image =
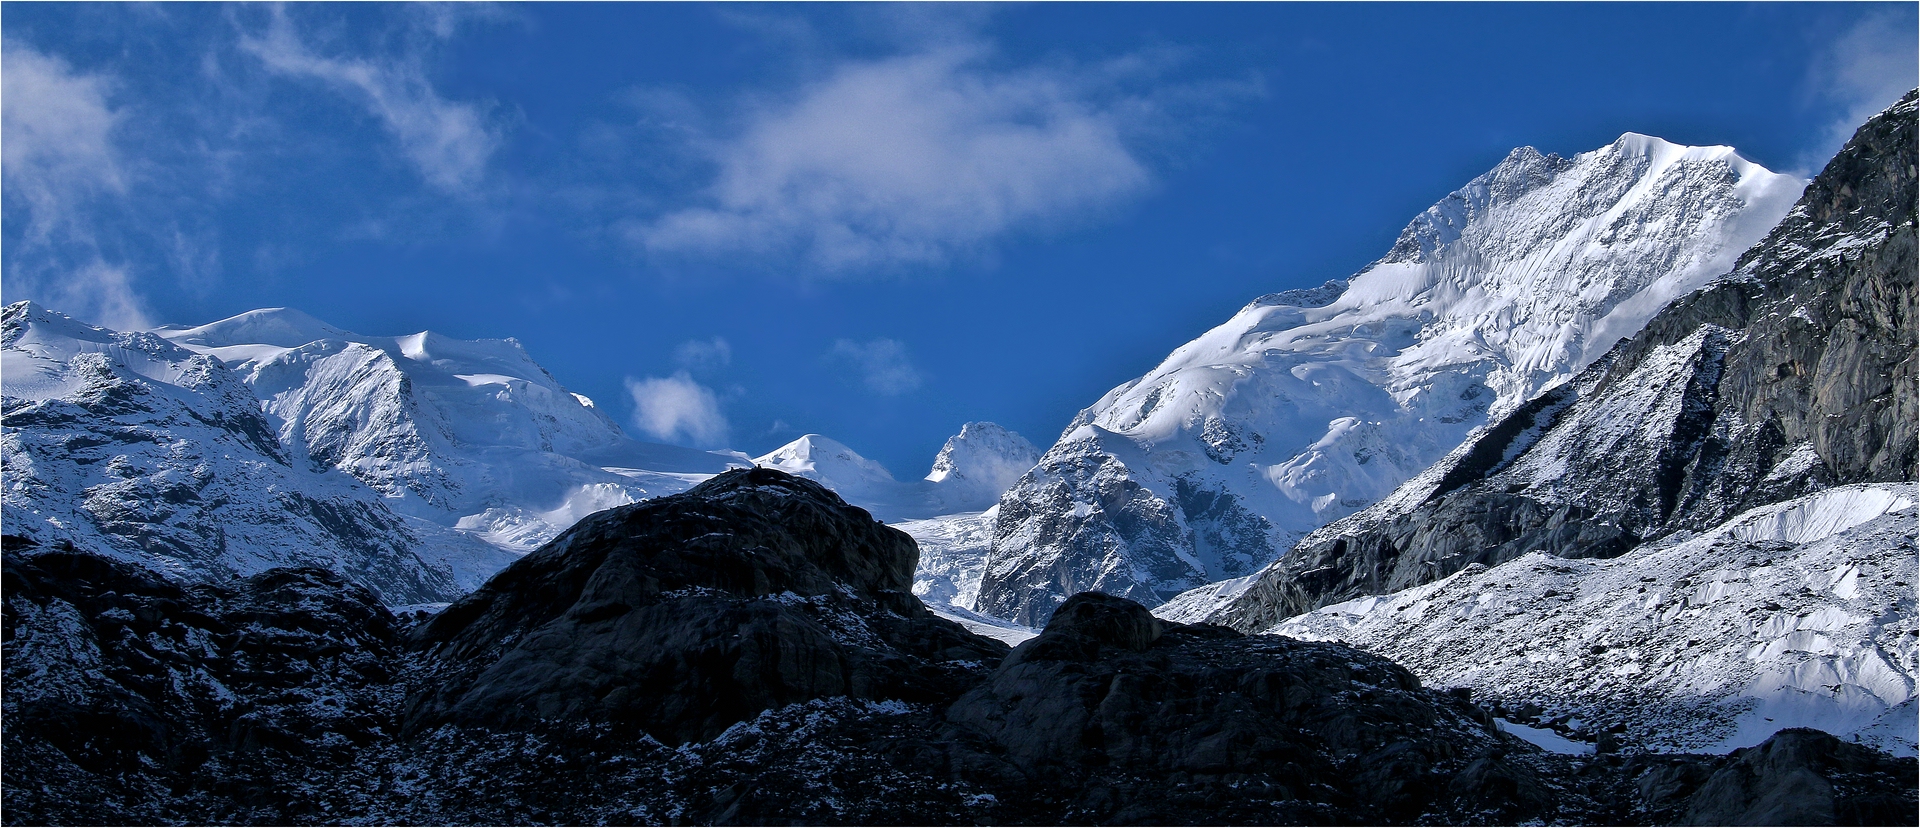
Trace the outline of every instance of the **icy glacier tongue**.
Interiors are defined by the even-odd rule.
[[[1920,625],[1915,612],[1917,491],[1912,483],[1847,485],[1750,511],[1698,536],[1645,545],[1617,558],[1571,560],[1536,552],[1491,568],[1475,564],[1431,585],[1334,604],[1278,623],[1266,631],[1298,638],[1350,643],[1406,665],[1430,685],[1472,687],[1475,698],[1565,729],[1571,721],[1587,741],[1612,731],[1624,742],[1658,751],[1722,752],[1757,744],[1785,727],[1812,727],[1904,756],[1914,756]]]
[[[1156,605],[1198,584],[1252,574],[1308,531],[1371,504],[1454,448],[1471,432],[1580,370],[1667,304],[1722,273],[1787,212],[1805,182],[1765,170],[1725,147],[1685,147],[1630,132],[1609,146],[1566,159],[1524,147],[1414,219],[1387,255],[1347,281],[1259,298],[1225,323],[1178,349],[1149,374],[1114,389],[1079,415],[1041,461],[1003,497],[979,603],[981,611],[1035,625],[1068,595],[1089,588]]]
[[[300,462],[343,470],[381,493],[396,511],[454,529],[514,554],[532,550],[589,513],[653,496],[680,491],[728,467],[748,465],[745,456],[642,443],[630,439],[586,398],[567,391],[514,340],[459,340],[428,332],[396,337],[363,336],[336,328],[297,310],[262,309],[194,328],[160,328],[153,333],[183,348],[217,357],[239,374],[258,397],[283,446]]]
[[[111,332],[22,301],[6,308],[0,320],[0,388],[6,428],[0,439],[7,488],[0,495],[9,549],[53,549],[70,546],[135,562],[175,576],[223,580],[279,566],[312,565],[341,572],[375,590],[389,603],[448,601],[512,557],[431,523],[394,514],[380,495],[349,475],[288,455],[251,390],[216,359],[184,349],[148,332]]]

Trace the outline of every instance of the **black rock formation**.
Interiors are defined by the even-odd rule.
[[[951,699],[959,686],[1003,657],[1007,647],[931,614],[910,592],[918,551],[909,535],[884,525],[816,483],[767,468],[726,472],[686,492],[593,514],[438,615],[414,637],[435,674],[408,711],[412,731],[444,722],[510,726],[545,720],[605,722],[637,727],[668,744],[707,739],[765,709],[834,696],[932,703]]]
[[[1916,405],[1916,102],[1912,94],[1868,122],[1817,176],[1787,218],[1741,258],[1730,276],[1676,302],[1572,381],[1537,397],[1406,486],[1426,491],[1411,509],[1388,501],[1312,534],[1268,570],[1234,603],[1208,618],[1246,631],[1359,595],[1388,593],[1445,577],[1471,564],[1494,565],[1537,550],[1565,557],[1611,557],[1674,531],[1707,529],[1747,510],[1840,484],[1915,480],[1920,452],[1920,405]]]
[[[179,585],[149,571],[77,550],[6,551],[1,785],[5,824],[1040,824],[1665,823],[1689,820],[1877,822],[1914,813],[1914,763],[1796,731],[1732,757],[1547,755],[1499,731],[1463,693],[1425,690],[1404,668],[1349,647],[1162,622],[1131,601],[1093,593],[1070,597],[1040,635],[1013,651],[932,616],[906,593],[913,543],[812,483],[769,470],[733,471],[685,494],[603,512],[427,623],[395,618],[365,589],[319,569],[282,569],[221,585]]]

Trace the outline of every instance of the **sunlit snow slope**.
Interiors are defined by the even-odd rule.
[[[220,358],[251,387],[288,454],[317,468],[339,468],[383,494],[394,510],[447,526],[514,553],[532,550],[589,513],[646,497],[680,491],[731,465],[747,465],[745,457],[632,441],[586,398],[568,392],[513,340],[459,340],[428,332],[396,337],[372,337],[346,332],[292,309],[265,309],[193,328],[161,328],[154,333],[184,348]]]
[[[1178,349],[1150,373],[1115,389],[1081,413],[1035,467],[1003,497],[980,595],[980,610],[1030,624],[1040,624],[1068,594],[1096,589],[1154,605],[1201,583],[1251,574],[1313,528],[1362,509],[1437,460],[1477,428],[1583,368],[1673,299],[1723,273],[1788,210],[1805,182],[1764,170],[1725,147],[1684,147],[1631,132],[1608,146],[1567,159],[1524,148],[1415,218],[1386,256],[1347,281],[1260,298],[1224,324]]]
[[[423,520],[393,513],[386,499],[353,477],[286,452],[250,390],[216,359],[183,349],[149,333],[110,332],[25,302],[8,306],[0,320],[0,392],[4,392],[4,434],[0,434],[6,485],[0,496],[9,551],[73,547],[134,561],[172,575],[224,579],[278,566],[305,565],[337,570],[372,588],[391,604],[450,600],[513,557]]]
[[[1538,550],[1566,557],[1611,557],[1675,532],[1708,530],[1748,510],[1842,484],[1914,481],[1920,456],[1920,405],[1916,393],[1914,100],[1910,98],[1867,123],[1809,186],[1795,208],[1721,280],[1668,306],[1638,334],[1573,379],[1526,403],[1367,510],[1316,530],[1206,618],[1248,631],[1347,598],[1389,593],[1444,577],[1470,564],[1495,565]]]

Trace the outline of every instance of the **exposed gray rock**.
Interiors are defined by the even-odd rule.
[[[1577,378],[1543,394],[1495,424],[1377,506],[1310,535],[1209,620],[1249,631],[1345,598],[1390,592],[1444,577],[1471,564],[1496,564],[1538,550],[1565,557],[1614,556],[1652,538],[1711,527],[1752,508],[1839,484],[1911,480],[1916,477],[1915,326],[1915,101],[1911,95],[1862,127],[1810,186],[1787,218],[1741,258],[1732,275],[1676,302]]]

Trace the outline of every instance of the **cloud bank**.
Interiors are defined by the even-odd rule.
[[[937,48],[883,60],[847,61],[783,100],[749,105],[735,134],[700,145],[718,172],[698,202],[630,228],[630,238],[655,254],[794,256],[829,274],[891,266],[938,265],[983,248],[1001,236],[1047,228],[1107,211],[1146,192],[1154,177],[1128,136],[1150,109],[1110,91],[1112,72],[1057,65],[1008,70],[991,67],[991,50],[978,44]]]

